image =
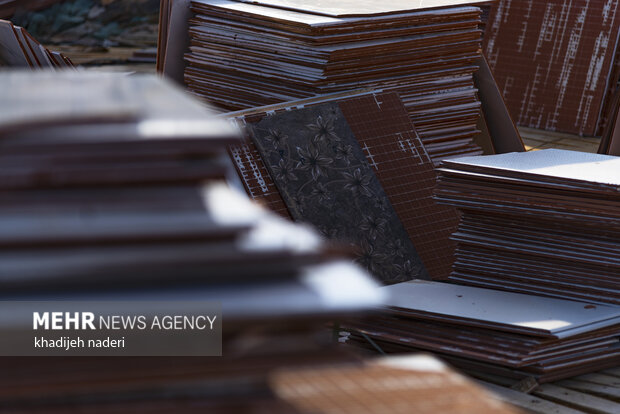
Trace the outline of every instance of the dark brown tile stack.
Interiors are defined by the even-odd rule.
[[[374,88],[398,92],[431,158],[437,163],[444,158],[467,154],[481,154],[481,149],[473,141],[480,107],[472,77],[477,68],[475,62],[480,56],[480,8],[462,5],[477,2],[455,1],[437,1],[421,7],[402,1],[375,3],[341,2],[334,6],[312,1],[303,5],[285,0],[252,2],[203,0],[191,2],[190,51],[186,55],[185,82],[191,91],[224,110],[236,110],[358,88]],[[169,33],[175,29],[170,22],[170,27],[161,33]]]
[[[381,288],[390,294],[389,306],[382,315],[372,316],[362,323],[343,324],[343,329],[351,331],[347,343],[373,350],[380,349],[384,352],[407,352],[423,350],[438,354],[452,364],[478,377],[490,379],[496,377],[511,379],[513,383],[532,376],[539,383],[553,381],[616,366],[620,361],[620,308],[614,306],[596,305],[586,302],[578,302],[434,282],[414,281]]]
[[[504,290],[602,303],[620,304],[620,290],[618,286],[620,271],[620,166],[618,157],[559,150],[543,150],[534,152],[505,154],[483,157],[469,157],[447,161],[441,169],[436,195],[439,202],[458,207],[462,213],[461,223],[453,238],[457,243],[455,264],[450,280],[459,283]]]

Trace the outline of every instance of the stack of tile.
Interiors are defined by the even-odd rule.
[[[407,414],[412,412],[422,414],[442,414],[455,413],[466,414],[489,413],[510,413],[514,411],[474,385],[463,377],[454,373],[438,360],[426,355],[412,355],[400,357],[388,357],[367,361],[361,364],[280,371],[273,375],[272,383],[278,395],[306,413],[341,414]]]
[[[186,303],[180,312],[187,312],[194,302],[220,301],[224,318],[222,358],[43,358],[2,358],[0,406],[18,411],[43,411],[84,408],[97,411],[101,403],[111,410],[128,402],[192,405],[187,401],[205,401],[223,411],[241,396],[261,401],[268,399],[266,374],[274,368],[343,360],[342,353],[331,348],[331,334],[323,327],[328,320],[354,314],[381,303],[382,295],[366,273],[349,263],[349,259],[310,230],[274,216],[223,185],[228,169],[225,147],[239,141],[239,131],[226,120],[217,119],[197,101],[155,77],[69,72],[8,72],[0,74],[3,109],[0,113],[0,221],[3,231],[0,237],[0,281],[2,301],[58,301],[117,302],[116,313],[144,311],[143,300]],[[0,312],[0,328],[5,334],[14,328],[15,317],[6,311]],[[32,348],[24,349],[19,355],[32,355]]]
[[[31,68],[35,69],[40,68],[69,68],[74,66],[70,59],[60,53],[49,50],[43,46],[29,34],[26,30],[21,27],[13,25],[10,21],[0,20],[0,66]]]
[[[397,0],[381,3],[341,2],[334,6],[312,1],[303,5],[286,0],[245,2],[241,1],[200,0],[190,2],[194,15],[189,22],[190,50],[186,55],[185,81],[190,91],[225,110],[236,110],[358,88],[378,88],[399,93],[432,159],[437,162],[446,157],[481,154],[481,149],[471,139],[476,134],[480,108],[472,78],[481,51],[480,8],[463,6],[477,1],[436,1],[420,6]],[[169,25],[160,32],[176,39],[174,19],[162,19]]]
[[[489,23],[489,19],[491,12],[493,8],[496,4],[496,1],[488,1],[488,2],[477,4],[480,8],[482,13],[481,16],[481,22],[480,27],[483,33],[483,35],[485,34]]]
[[[31,72],[2,72],[0,79],[3,92],[0,115],[0,163],[2,167],[0,186],[3,190],[41,190],[63,188],[57,193],[50,193],[50,202],[68,187],[110,189],[115,186],[154,190],[149,184],[156,182],[162,186],[189,185],[206,178],[223,176],[227,169],[221,154],[226,145],[239,142],[238,131],[223,121],[204,117],[205,109],[201,104],[165,82],[160,82],[152,77],[138,76],[132,78],[107,74],[85,74],[72,71],[56,72],[49,71]],[[8,193],[17,198],[26,197],[27,193]],[[117,202],[123,201],[120,192]]]
[[[323,263],[332,250],[320,244],[318,236],[301,228],[273,220],[269,214],[215,185],[204,187],[204,183],[224,181],[229,170],[225,152],[226,147],[239,141],[239,131],[225,120],[217,119],[197,101],[168,84],[150,76],[123,77],[110,74],[5,72],[0,77],[4,104],[0,119],[0,220],[9,231],[0,236],[1,255],[0,282],[3,291],[72,286],[77,282],[95,285],[114,282],[119,286],[170,281],[170,273],[175,272],[174,282],[198,280],[222,281],[290,278],[301,266]],[[272,225],[271,239],[263,233]]]
[[[62,377],[51,369],[45,375],[55,377],[56,393],[73,380],[76,391],[81,388],[82,394],[76,392],[74,398],[57,398],[44,407],[36,400],[22,406],[9,405],[7,400],[2,407],[13,413],[64,413],[77,412],[86,414],[103,413],[211,413],[360,414],[391,413],[449,414],[457,412],[464,414],[514,414],[514,410],[500,402],[495,397],[432,357],[421,355],[405,357],[393,357],[360,361],[324,362],[310,366],[271,370],[268,374],[268,382],[264,389],[255,391],[254,395],[235,395],[227,390],[230,385],[224,378],[220,378],[219,388],[210,393],[207,382],[200,377],[201,373],[212,371],[213,358],[200,361],[193,359],[126,361],[122,364],[113,360],[101,360],[94,366],[103,371],[108,371],[110,363],[124,373],[125,386],[133,383],[142,385],[140,392],[121,400],[122,395],[111,386],[106,393],[84,393],[84,376],[77,362],[60,359],[53,368],[62,370]],[[185,383],[178,380],[178,385],[160,387],[159,398],[148,398],[158,384],[157,378],[138,377],[140,373],[155,373],[154,366],[165,368],[169,376],[188,375]],[[1,378],[4,390],[10,390],[18,395],[26,393],[17,386],[23,383],[29,372],[23,369],[14,371],[11,363],[12,381]],[[245,369],[251,369],[268,364],[257,362]],[[102,379],[119,380],[113,376],[101,375]],[[164,391],[167,398],[161,398]]]
[[[617,157],[552,149],[527,153],[517,153],[480,157],[469,157],[447,161],[440,170],[440,178],[436,193],[438,201],[458,207],[463,214],[458,230],[453,236],[457,243],[455,265],[450,280],[458,283],[533,294],[605,303],[620,304],[620,290],[618,286],[620,271],[620,196],[617,189],[620,184],[620,161]]]
[[[115,301],[114,313],[125,314],[130,310],[144,314],[147,305],[140,305],[144,300],[183,303],[168,312],[204,312],[204,301],[217,301],[222,305],[223,329],[222,357],[203,357],[200,349],[180,357],[161,356],[65,357],[2,357],[0,406],[13,412],[64,412],[69,408],[83,412],[110,412],[127,411],[134,407],[153,407],[159,404],[176,412],[196,406],[207,407],[217,412],[275,407],[281,410],[281,403],[273,400],[269,385],[269,373],[279,368],[313,366],[332,363],[353,362],[356,358],[336,347],[325,325],[328,321],[358,314],[370,306],[381,303],[381,294],[365,274],[348,263],[332,262],[325,258],[316,266],[304,266],[303,261],[295,268],[268,280],[261,269],[274,259],[270,251],[291,251],[292,239],[300,238],[299,229],[292,225],[284,232],[282,224],[278,221],[258,226],[263,234],[258,248],[266,249],[262,263],[247,261],[254,266],[253,280],[234,266],[227,266],[226,260],[211,260],[223,275],[226,269],[226,280],[218,279],[207,263],[202,268],[203,276],[190,281],[173,272],[168,273],[168,283],[137,277],[134,284],[122,283],[111,272],[108,280],[92,280],[86,270],[81,281],[74,281],[70,286],[56,285],[9,291],[2,294],[2,300],[23,301],[80,300],[88,304]],[[3,319],[0,329],[10,334],[11,321]],[[206,245],[203,250],[207,256],[214,249]],[[269,243],[280,243],[280,248],[269,247]],[[237,261],[244,262],[245,258],[238,254]],[[186,265],[179,256],[179,267]],[[134,276],[125,273],[123,278],[130,279]],[[146,347],[143,354],[151,355]],[[130,309],[124,303],[133,303]]]
[[[343,327],[352,332],[348,342],[371,349],[379,348],[386,352],[399,352],[415,350],[426,350],[439,354],[454,365],[480,377],[498,376],[517,380],[533,376],[539,382],[552,381],[615,366],[620,362],[620,308],[616,307],[526,295],[479,288],[424,281],[413,281],[381,288],[393,296],[388,301],[390,307],[382,315],[370,317],[364,323],[356,323]]]
[[[450,273],[454,247],[449,237],[455,231],[458,220],[455,209],[437,205],[432,198],[436,175],[432,162],[396,93],[359,92],[334,94],[228,114],[246,127],[249,136],[244,145],[231,146],[230,153],[247,192],[253,199],[262,201],[275,211],[298,220],[314,224],[328,237],[352,241],[361,248],[360,260],[383,282],[393,282],[425,277],[426,271],[433,279],[446,279]],[[374,174],[379,183],[374,190],[386,193],[384,212],[369,207],[372,203],[360,202],[363,212],[352,202],[364,194],[354,194],[344,187],[337,190],[338,184],[333,178],[340,179],[346,168],[351,175],[359,168],[371,179]],[[312,182],[303,186],[307,169],[295,149],[298,145],[305,148],[309,145],[324,157],[320,176],[310,177]],[[319,117],[329,133],[324,145],[311,139],[315,134],[304,136],[307,126],[318,122]],[[393,227],[399,227],[398,218],[407,234],[387,230],[387,222],[395,222]],[[342,150],[332,154],[328,144],[332,141]],[[290,165],[288,177],[281,174],[281,164]],[[334,208],[339,193],[349,195]],[[316,186],[323,188],[324,197],[316,197]],[[338,220],[331,220],[335,210],[342,214]],[[274,132],[282,138],[278,143],[273,140]],[[419,266],[418,253],[423,265]],[[361,216],[361,229],[358,223]]]
[[[600,135],[609,118],[613,104],[613,95],[620,78],[618,54],[620,19],[620,4],[618,0],[597,1],[581,0],[521,1],[501,0],[491,13],[484,40],[484,51],[513,118],[520,125],[541,129],[593,136]]]

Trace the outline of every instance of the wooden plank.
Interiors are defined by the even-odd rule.
[[[618,377],[620,378],[620,367],[616,368],[613,368],[602,371],[601,373],[604,374],[613,376]]]
[[[568,379],[570,380],[565,380],[555,383],[557,385],[581,392],[583,392],[599,396],[603,398],[610,399],[616,401],[620,401],[620,387],[605,385],[598,384],[590,382],[576,380],[574,379]]]
[[[585,412],[558,404],[504,387],[480,381],[480,384],[489,390],[500,400],[511,404],[517,407],[533,413],[542,414],[584,414]]]
[[[482,371],[469,371],[468,374],[481,382],[486,383],[491,383],[500,386],[509,388],[513,386],[517,380],[487,373]]]
[[[578,148],[579,151],[585,152],[596,153],[600,140],[599,138],[581,137],[577,135],[562,133],[547,131],[524,127],[520,126],[518,129],[526,145],[539,150],[543,146],[546,148],[556,148],[569,146],[574,148]]]
[[[620,377],[606,374],[606,371],[602,371],[601,373],[588,374],[584,375],[574,378],[575,380],[588,382],[598,384],[620,388]]]
[[[612,401],[577,391],[551,384],[544,384],[533,391],[533,395],[575,408],[580,409],[588,413],[597,414],[601,414],[620,413],[620,404]]]

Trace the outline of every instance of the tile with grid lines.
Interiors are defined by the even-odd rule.
[[[337,102],[330,102],[311,107],[289,111],[265,117],[259,122],[249,126],[250,134],[293,217],[298,220],[309,222],[317,227],[326,237],[351,243],[358,248],[357,260],[382,281],[389,284],[410,279],[419,275],[424,278],[430,278],[417,252],[398,217]]]
[[[620,4],[619,0],[597,1],[577,0],[569,2],[559,0],[545,1],[502,1],[490,14],[490,29],[486,34],[483,47],[496,80],[514,120],[520,125],[541,129],[593,136],[601,134],[605,119],[612,104],[613,89],[608,85],[616,85],[620,76],[617,53],[620,18]]]
[[[455,245],[449,238],[456,229],[458,221],[456,210],[450,207],[437,205],[431,196],[435,183],[435,174],[432,163],[405,109],[396,93],[375,93],[366,91],[353,96],[340,94],[327,95],[319,99],[303,100],[265,107],[258,110],[237,112],[229,115],[247,124],[259,122],[268,113],[274,113],[317,105],[322,102],[337,101],[338,105],[396,212],[429,273],[433,279],[446,279],[450,273]],[[230,152],[239,174],[250,197],[266,204],[273,210],[290,217],[285,204],[254,143],[248,139],[244,145],[231,147]]]

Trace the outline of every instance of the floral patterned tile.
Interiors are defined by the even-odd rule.
[[[384,190],[368,162],[364,153],[337,103],[331,102],[307,108],[294,110],[267,116],[257,123],[249,126],[250,134],[294,219],[314,224],[326,237],[355,245],[358,249],[357,261],[384,283],[392,284],[416,278],[429,279],[428,274]]]

